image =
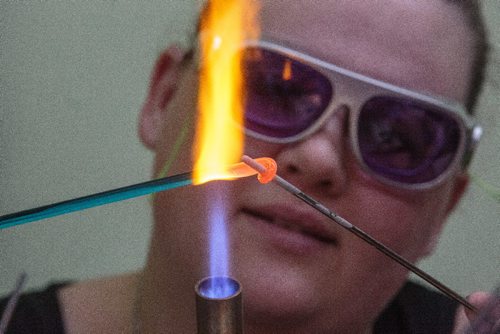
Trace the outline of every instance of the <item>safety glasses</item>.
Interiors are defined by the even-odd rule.
[[[340,105],[349,106],[349,133],[355,155],[364,169],[383,182],[396,186],[413,189],[426,189],[438,184],[458,168],[465,168],[481,135],[482,131],[466,113],[464,107],[458,104],[421,94],[361,75],[293,50],[267,42],[260,41],[247,43],[242,50],[242,68],[244,77],[245,101],[244,125],[247,135],[273,143],[290,143],[302,140],[319,129]]]

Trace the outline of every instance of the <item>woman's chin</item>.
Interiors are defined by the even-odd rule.
[[[275,272],[267,275],[261,272],[253,278],[248,275],[245,276],[242,283],[242,296],[245,309],[247,309],[249,314],[254,314],[257,318],[265,315],[265,318],[277,321],[287,319],[288,323],[292,319],[299,321],[310,317],[317,312],[321,304],[321,297],[311,286],[310,278],[305,275],[301,277],[297,277],[297,275],[280,275]]]

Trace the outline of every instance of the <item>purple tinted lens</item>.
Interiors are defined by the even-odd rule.
[[[360,152],[365,164],[376,173],[388,179],[408,184],[418,184],[432,181],[443,173],[450,165],[456,156],[461,138],[461,128],[457,120],[444,111],[436,110],[411,101],[389,97],[375,97],[366,102],[362,108],[358,121],[358,139]]]
[[[242,59],[243,81],[245,96],[245,127],[257,133],[274,138],[285,138],[294,136],[305,130],[318,119],[325,110],[332,97],[332,87],[329,80],[322,74],[309,66],[278,53],[256,47],[251,47],[244,50]]]

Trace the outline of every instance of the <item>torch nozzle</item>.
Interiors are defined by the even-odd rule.
[[[195,286],[196,298],[197,334],[239,334],[243,333],[242,316],[241,289],[239,282],[229,277],[223,277],[218,276],[214,277],[208,277],[203,279]]]

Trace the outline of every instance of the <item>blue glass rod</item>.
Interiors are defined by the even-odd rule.
[[[192,172],[188,172],[145,182],[90,195],[47,205],[1,216],[0,217],[0,229],[2,229],[61,215],[90,208],[108,204],[162,191],[168,190],[192,184],[191,176]]]

